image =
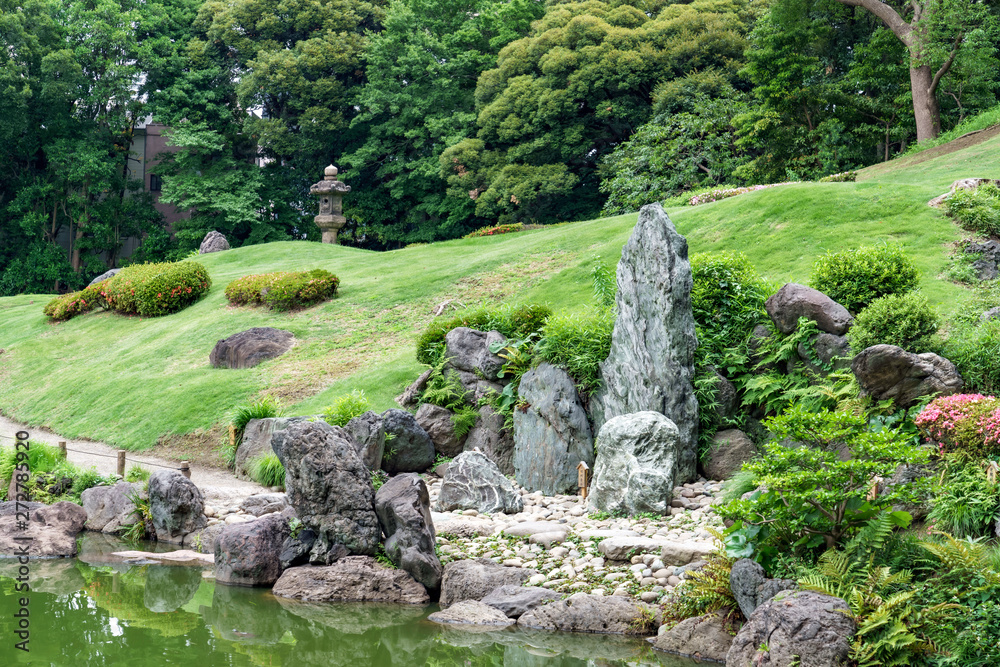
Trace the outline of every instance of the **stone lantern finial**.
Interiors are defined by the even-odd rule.
[[[314,220],[322,232],[322,242],[336,244],[338,231],[346,224],[346,219],[342,214],[342,201],[343,195],[351,191],[351,187],[337,180],[338,169],[332,164],[324,169],[324,179],[312,185],[310,189],[310,194],[319,197],[319,215],[315,216]]]

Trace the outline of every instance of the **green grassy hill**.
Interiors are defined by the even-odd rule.
[[[131,449],[146,449],[158,444],[163,453],[204,460],[220,439],[231,407],[263,393],[274,394],[296,414],[318,413],[336,395],[361,387],[379,410],[394,406],[392,399],[421,369],[414,357],[414,341],[440,303],[473,304],[485,299],[542,302],[556,309],[577,307],[592,301],[590,273],[596,254],[615,262],[636,221],[633,214],[502,236],[446,242],[381,253],[320,244],[288,242],[242,248],[201,257],[214,282],[209,296],[180,313],[156,319],[129,318],[102,312],[53,325],[41,312],[49,296],[29,295],[0,299],[0,412],[33,425],[45,426],[70,437],[88,437]],[[925,204],[959,177],[1000,175],[1000,136],[952,151],[943,148],[863,171],[856,183],[809,183],[781,186],[693,208],[670,209],[670,215],[689,242],[691,253],[731,249],[746,252],[760,272],[776,283],[807,282],[816,255],[884,240],[902,244],[923,272],[922,288],[944,313],[949,311],[966,290],[940,278],[951,245],[963,235],[948,218]],[[291,315],[227,305],[223,292],[227,282],[249,273],[324,268],[341,277],[341,294],[336,300]],[[207,360],[215,341],[256,325],[292,330],[300,343],[288,354],[249,370],[211,369]]]

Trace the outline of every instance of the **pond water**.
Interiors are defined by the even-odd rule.
[[[455,665],[508,667],[608,665],[640,665],[688,667],[699,663],[652,651],[644,641],[613,636],[518,631],[513,630],[469,632],[440,626],[424,620],[437,607],[417,608],[368,604],[310,604],[277,598],[264,590],[216,585],[201,567],[128,564],[114,562],[110,552],[137,548],[101,534],[85,533],[77,559],[36,560],[30,562],[29,653],[15,649],[19,599],[25,594],[14,592],[17,562],[0,558],[0,665],[116,666],[177,665],[200,667],[256,665],[272,667]],[[143,544],[142,550],[172,550],[153,544]]]

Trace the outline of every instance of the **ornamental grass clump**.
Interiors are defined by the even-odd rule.
[[[1000,398],[979,394],[956,394],[935,399],[918,414],[914,422],[926,438],[937,445],[942,453],[955,453],[975,458],[983,458],[1000,453]]]
[[[340,280],[327,270],[317,269],[312,271],[290,272],[278,272],[245,276],[229,283],[224,294],[232,305],[264,305],[276,310],[289,310],[310,306],[329,299],[336,295]]]

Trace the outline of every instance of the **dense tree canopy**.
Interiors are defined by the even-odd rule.
[[[379,249],[460,236],[481,226],[514,221],[547,223],[627,210],[698,187],[812,178],[889,159],[911,145],[997,104],[1000,81],[998,2],[946,0],[775,0],[762,4],[740,0],[28,0],[0,0],[0,294],[77,288],[98,272],[124,262],[177,258],[195,249],[207,230],[218,229],[236,246],[285,239],[318,240],[308,188],[332,161],[351,187],[343,242]],[[134,133],[149,119],[167,126],[173,153],[161,155],[162,199],[190,212],[168,235],[151,199],[129,169]],[[128,238],[142,240],[139,250],[123,257]]]

